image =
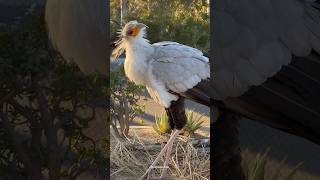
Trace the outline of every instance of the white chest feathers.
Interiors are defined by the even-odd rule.
[[[125,73],[126,75],[129,79],[137,84],[142,85],[146,85],[147,81],[148,81],[147,76],[148,78],[148,66],[146,58],[144,54],[142,53],[136,52],[134,53],[129,51],[127,54],[124,65]]]
[[[149,93],[153,99],[162,105],[167,108],[170,107],[172,101],[175,101],[179,98],[175,95],[169,93],[164,83],[157,80],[154,76],[152,72],[152,59],[148,59],[146,58],[152,56],[153,48],[146,46],[140,45],[142,46],[128,47],[126,50],[126,57],[124,65],[125,73],[128,78],[136,84],[146,86]]]

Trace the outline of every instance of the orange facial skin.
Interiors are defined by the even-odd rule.
[[[133,37],[137,36],[140,30],[140,28],[139,27],[135,27],[133,28],[132,29],[132,33],[131,34]]]

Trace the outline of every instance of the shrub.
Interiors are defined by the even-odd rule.
[[[187,122],[184,128],[183,129],[184,134],[187,136],[194,136],[195,132],[196,131],[201,128],[204,121],[201,121],[202,116],[200,115],[195,115],[194,112],[195,111],[187,110],[186,114],[187,116]]]
[[[127,137],[129,132],[129,128],[130,124],[136,116],[144,112],[144,106],[138,105],[138,102],[144,90],[143,86],[138,86],[133,83],[127,79],[124,75],[124,71],[123,67],[111,71],[110,82],[110,93],[111,97],[110,108],[111,125],[115,133],[119,137]],[[121,129],[118,129],[118,125],[119,127]]]
[[[195,132],[196,131],[202,127],[202,123],[205,121],[201,121],[202,116],[198,115],[195,115],[193,111],[189,110],[188,109],[186,113],[187,119],[187,121],[185,126],[182,130],[184,135],[187,136],[194,136]],[[166,133],[170,133],[171,131],[170,124],[169,126],[167,114],[164,110],[161,114],[161,116],[159,117],[155,115],[155,124],[153,125],[153,129],[159,134],[161,135]]]

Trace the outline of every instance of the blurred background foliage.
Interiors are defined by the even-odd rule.
[[[175,41],[181,43],[200,49],[204,51],[208,51],[210,46],[210,26],[209,7],[208,0],[111,0],[111,39],[116,41],[117,33],[116,35],[117,30],[121,28],[120,24],[124,25],[127,21],[136,20],[145,24],[149,27],[147,30],[147,38],[153,43],[161,41]]]
[[[144,88],[135,84],[127,79],[124,74],[124,70],[123,66],[122,66],[110,72],[110,124],[114,131],[116,136],[120,138],[124,138],[129,136],[130,125],[136,116],[140,115],[144,113],[144,106],[138,103],[142,96],[144,92]]]
[[[108,154],[100,146],[99,141],[88,135],[87,131],[90,126],[90,122],[97,119],[96,114],[101,107],[105,112],[106,105],[99,104],[101,97],[106,101],[105,90],[107,86],[107,77],[98,74],[84,75],[75,64],[69,63],[56,51],[50,45],[44,19],[44,8],[35,8],[18,23],[8,25],[0,29],[0,136],[0,179],[76,179],[84,173],[103,173]]]

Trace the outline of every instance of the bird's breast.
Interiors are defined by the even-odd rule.
[[[146,85],[146,84],[148,80],[148,66],[146,62],[144,57],[139,57],[139,55],[127,55],[124,66],[126,76],[132,81],[140,85]]]

